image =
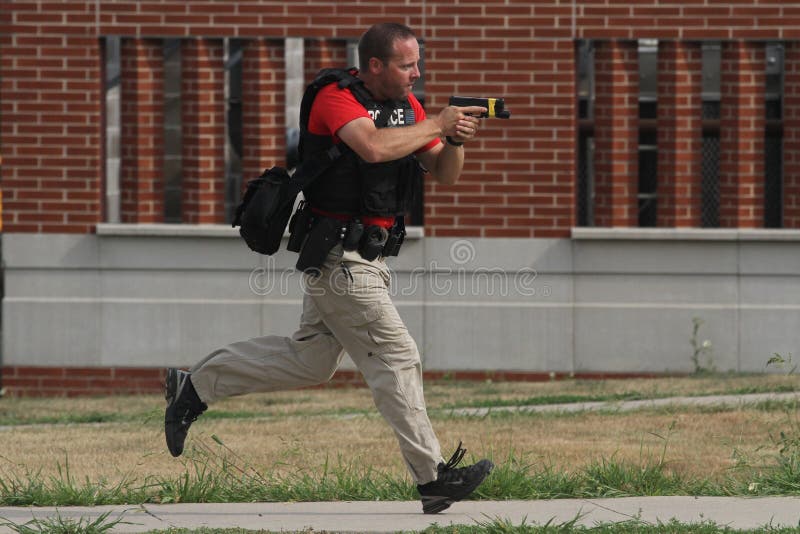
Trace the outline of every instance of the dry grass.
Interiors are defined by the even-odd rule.
[[[533,397],[556,396],[605,396],[635,393],[653,397],[666,396],[724,394],[748,389],[772,391],[800,388],[797,376],[775,375],[708,375],[710,376],[620,380],[571,380],[544,382],[459,382],[439,381],[426,384],[425,393],[429,408],[433,410],[449,406],[488,402],[524,401]],[[313,415],[352,411],[374,412],[374,404],[367,388],[343,388],[339,389],[312,389],[271,393],[266,395],[252,395],[228,399],[214,406],[214,412],[230,412],[255,416]],[[75,414],[95,414],[99,416],[126,417],[137,421],[160,420],[163,415],[163,399],[153,396],[78,398],[70,399],[28,399],[8,398],[0,399],[0,426],[4,420],[35,421],[45,418],[71,417]]]
[[[752,462],[775,451],[768,438],[785,422],[786,413],[746,408],[723,411],[683,410],[606,414],[590,413],[567,415],[512,415],[483,418],[448,417],[434,409],[467,400],[520,399],[546,395],[607,395],[634,391],[659,395],[674,394],[724,393],[748,387],[782,389],[797,382],[795,377],[754,376],[588,382],[428,384],[427,395],[434,424],[446,456],[461,439],[475,456],[491,455],[500,462],[512,452],[535,465],[546,464],[563,471],[573,471],[601,459],[629,462],[658,461],[666,441],[666,464],[680,474],[706,479],[721,479],[736,463],[735,453],[747,455]],[[338,390],[307,390],[229,399],[212,407],[208,413],[264,415],[268,417],[201,418],[192,428],[187,446],[205,446],[221,451],[211,436],[218,435],[231,450],[256,468],[272,471],[294,471],[305,468],[316,469],[326,461],[358,462],[400,474],[405,473],[392,432],[375,413],[368,389],[342,389]],[[28,469],[52,475],[68,459],[72,474],[81,479],[117,481],[126,475],[141,479],[149,475],[174,477],[185,471],[184,460],[171,458],[165,449],[162,425],[163,398],[147,397],[87,399],[1,399],[0,417],[11,418],[86,413],[123,415],[128,419],[123,422],[10,426],[0,431],[3,446],[0,474]],[[366,411],[367,415],[344,419],[338,414],[343,411]]]

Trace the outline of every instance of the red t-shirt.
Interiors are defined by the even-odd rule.
[[[331,135],[335,143],[341,142],[336,134],[341,127],[355,119],[363,117],[371,118],[367,110],[359,103],[348,89],[341,89],[333,82],[321,89],[314,100],[309,118],[308,130],[314,135]],[[424,109],[413,94],[409,94],[408,100],[414,112],[415,122],[423,121],[426,117]],[[441,142],[437,138],[415,151],[415,153],[421,153],[429,150]]]

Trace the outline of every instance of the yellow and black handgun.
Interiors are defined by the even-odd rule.
[[[449,105],[462,107],[471,106],[477,106],[487,108],[488,111],[483,113],[478,116],[480,118],[493,118],[510,119],[511,112],[505,109],[504,98],[488,98],[474,97],[452,96],[449,99]]]

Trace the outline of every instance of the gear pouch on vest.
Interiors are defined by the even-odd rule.
[[[359,165],[362,187],[362,211],[371,215],[388,216],[403,212],[408,208],[406,194],[409,189],[409,180],[414,174],[414,169],[417,164],[413,158],[408,157],[398,160],[381,163],[367,163],[362,160]]]

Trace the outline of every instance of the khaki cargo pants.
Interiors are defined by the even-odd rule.
[[[346,351],[363,375],[371,391],[377,408],[396,434],[403,457],[416,483],[423,484],[436,479],[436,466],[442,461],[440,447],[427,415],[423,392],[420,356],[416,344],[405,326],[388,294],[390,275],[383,259],[367,262],[356,252],[345,252],[338,244],[329,255],[319,277],[305,277],[306,286],[300,327],[292,337],[266,336],[233,343],[216,350],[192,368],[192,381],[201,399],[208,404],[225,397],[255,392],[277,391],[325,383],[332,377]]]

